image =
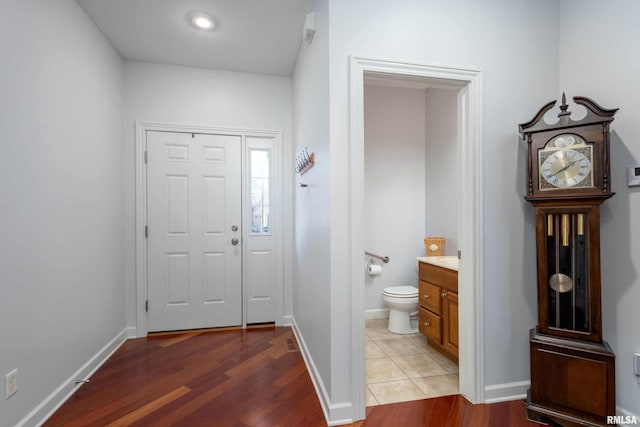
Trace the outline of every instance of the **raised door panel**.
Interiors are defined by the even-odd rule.
[[[542,348],[532,344],[531,352],[532,360],[532,375],[535,379],[532,383],[531,394],[533,402],[561,411],[567,411],[579,416],[597,417],[601,419],[610,414],[613,406],[608,400],[608,390],[603,385],[608,383],[609,377],[614,372],[605,360],[600,360],[591,353],[577,351],[573,354],[564,353],[564,349],[559,346]]]
[[[203,286],[204,304],[224,303],[226,299],[225,281],[226,273],[226,256],[225,252],[207,252],[203,254]]]
[[[167,299],[166,303],[168,306],[177,305],[184,305],[189,304],[190,300],[189,293],[189,285],[190,281],[189,274],[189,253],[168,253],[166,256],[166,273]]]
[[[456,357],[458,357],[458,349],[459,345],[458,332],[458,297],[457,293],[451,292],[447,292],[442,300],[443,308],[443,347],[449,352]]]
[[[248,301],[257,301],[272,298],[273,294],[272,265],[273,267],[272,254],[271,250],[264,250],[262,251],[256,250],[250,252],[248,258],[248,273],[249,277],[248,296]]]
[[[203,221],[204,229],[203,231],[205,235],[224,235],[226,222],[225,195],[226,184],[224,176],[203,176]]]
[[[166,231],[167,235],[187,235],[189,226],[189,188],[187,175],[165,175],[165,190],[166,194],[165,199],[166,219]]]

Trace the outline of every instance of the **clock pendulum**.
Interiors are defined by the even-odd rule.
[[[538,304],[538,325],[529,333],[530,349],[531,384],[527,399],[527,416],[533,420],[553,422],[565,426],[604,426],[608,415],[615,415],[615,355],[602,337],[601,312],[600,227],[599,210],[602,203],[613,195],[610,184],[609,128],[617,109],[604,109],[589,98],[575,96],[572,101],[587,108],[586,117],[572,121],[564,93],[557,123],[549,124],[544,121],[543,116],[556,105],[556,101],[545,104],[530,122],[520,124],[519,129],[527,148],[527,175],[525,199],[534,206],[536,219],[536,249]]]

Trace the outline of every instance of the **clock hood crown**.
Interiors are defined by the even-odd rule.
[[[608,198],[612,196],[610,181],[609,127],[618,109],[605,109],[589,98],[581,96],[573,97],[573,102],[586,108],[586,115],[578,120],[572,119],[566,100],[566,96],[563,92],[556,123],[547,123],[544,119],[545,114],[556,105],[557,101],[552,101],[544,105],[531,120],[518,126],[523,141],[527,143],[527,184],[525,199],[534,202],[548,200],[560,200],[592,198]]]
[[[577,96],[573,97],[574,103],[584,106],[587,110],[587,115],[583,118],[575,121],[571,119],[571,113],[568,109],[565,93],[562,93],[562,105],[559,107],[561,111],[558,115],[559,120],[553,124],[548,124],[543,119],[544,115],[556,105],[557,100],[546,103],[530,121],[519,125],[519,130],[521,135],[549,130],[562,129],[605,122],[609,123],[613,121],[618,108],[612,109],[605,109],[589,98],[581,96]]]

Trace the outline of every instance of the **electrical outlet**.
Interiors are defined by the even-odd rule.
[[[17,382],[17,368],[5,375],[5,383],[6,399],[8,399],[17,392],[18,385]]]

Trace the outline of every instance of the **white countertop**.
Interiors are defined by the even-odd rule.
[[[430,256],[426,257],[417,257],[417,261],[427,263],[448,269],[458,271],[459,259],[455,256]]]

